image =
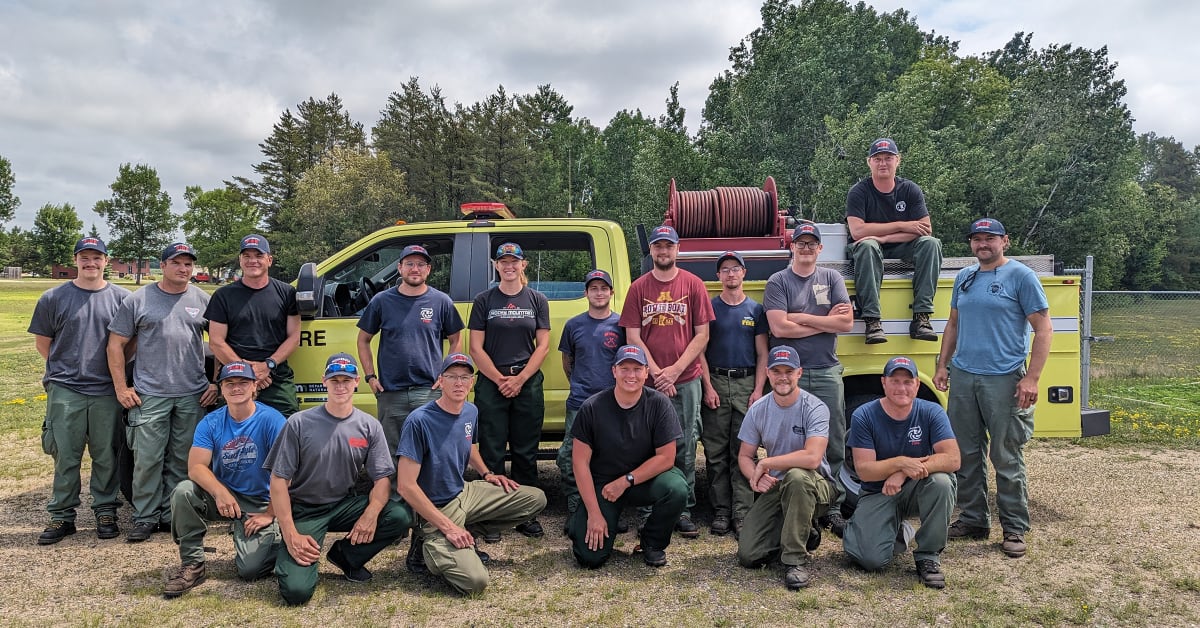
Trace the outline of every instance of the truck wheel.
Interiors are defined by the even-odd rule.
[[[847,435],[851,424],[851,418],[855,410],[864,405],[882,397],[882,395],[875,393],[860,393],[849,396],[845,401],[845,415]],[[844,477],[842,483],[846,485],[853,483],[862,484],[854,468],[851,447],[847,443],[845,455],[845,465],[842,473],[849,476],[849,481]],[[842,506],[843,517],[850,518],[857,506],[858,496],[848,486],[846,497]]]

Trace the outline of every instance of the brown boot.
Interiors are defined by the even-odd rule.
[[[886,334],[882,326],[880,319],[876,318],[864,318],[865,328],[866,344],[878,344],[887,342]]]
[[[916,313],[913,318],[910,324],[910,337],[917,340],[934,341],[938,341],[938,336],[932,327],[929,313]]]
[[[178,572],[167,580],[163,593],[165,598],[171,599],[176,598],[206,581],[206,570],[204,562],[195,564],[184,564]]]

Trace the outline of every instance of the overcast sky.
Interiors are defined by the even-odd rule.
[[[427,88],[437,83],[450,102],[475,103],[503,84],[510,93],[527,93],[548,82],[574,106],[574,112],[601,127],[620,109],[640,109],[651,117],[662,113],[669,86],[678,80],[690,131],[695,132],[710,81],[728,66],[728,50],[759,25],[759,2],[740,0],[547,0],[329,1],[307,0],[116,0],[100,2],[49,2],[42,0],[0,0],[0,154],[12,162],[20,204],[14,223],[28,229],[42,204],[74,204],[87,229],[93,223],[106,235],[107,227],[91,210],[95,202],[108,197],[120,163],[146,163],[156,169],[179,214],[185,185],[215,188],[234,175],[253,177],[252,165],[262,159],[258,147],[283,111],[308,98],[339,94],[353,118],[370,130],[390,93],[414,75]],[[1135,130],[1175,136],[1189,148],[1200,144],[1200,72],[1195,71],[1200,4],[1175,0],[952,0],[871,1],[880,12],[905,7],[922,27],[959,41],[962,55],[998,49],[1018,31],[1033,32],[1035,47],[1064,42],[1095,49],[1106,45],[1128,87],[1127,103],[1136,119]]]

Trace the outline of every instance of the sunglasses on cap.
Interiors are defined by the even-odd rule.
[[[325,373],[326,375],[344,373],[353,376],[357,375],[358,369],[356,365],[349,363],[334,363],[327,366]]]

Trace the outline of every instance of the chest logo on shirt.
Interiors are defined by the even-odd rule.
[[[751,316],[744,316],[741,320],[741,326],[754,327],[755,325],[755,319]]]
[[[360,449],[365,449],[369,447],[367,439],[359,437],[351,437],[346,440],[348,444],[351,448]]]
[[[910,445],[920,445],[923,438],[923,432],[920,425],[915,425],[908,428],[907,437]]]
[[[603,346],[606,348],[614,349],[618,347],[618,334],[612,330],[604,332]]]
[[[791,429],[793,433],[800,436],[804,436],[805,432],[803,426],[799,425],[793,425]]]
[[[433,308],[427,308],[421,308],[419,314],[420,319],[422,323],[428,324],[432,322],[433,316]]]
[[[829,293],[830,289],[829,285],[823,284],[813,284],[812,288],[814,299],[816,305],[830,305],[831,303]]]
[[[515,319],[534,318],[535,314],[532,309],[522,308],[510,302],[505,307],[489,310],[488,319]]]
[[[685,325],[688,313],[687,296],[683,296],[678,299],[673,299],[669,291],[661,291],[656,301],[644,300],[642,311],[642,327],[653,325],[660,326]]]
[[[184,309],[187,314],[194,319],[198,316],[200,312],[199,308],[185,307]]]
[[[472,424],[468,423],[464,425],[464,433],[467,440],[469,440],[472,438],[473,428]]]
[[[238,472],[256,466],[259,456],[257,445],[249,436],[241,435],[229,441],[222,446],[219,454],[221,467],[232,472]]]
[[[898,212],[905,212],[907,207],[907,206],[905,201],[898,201],[895,205],[895,210]]]

